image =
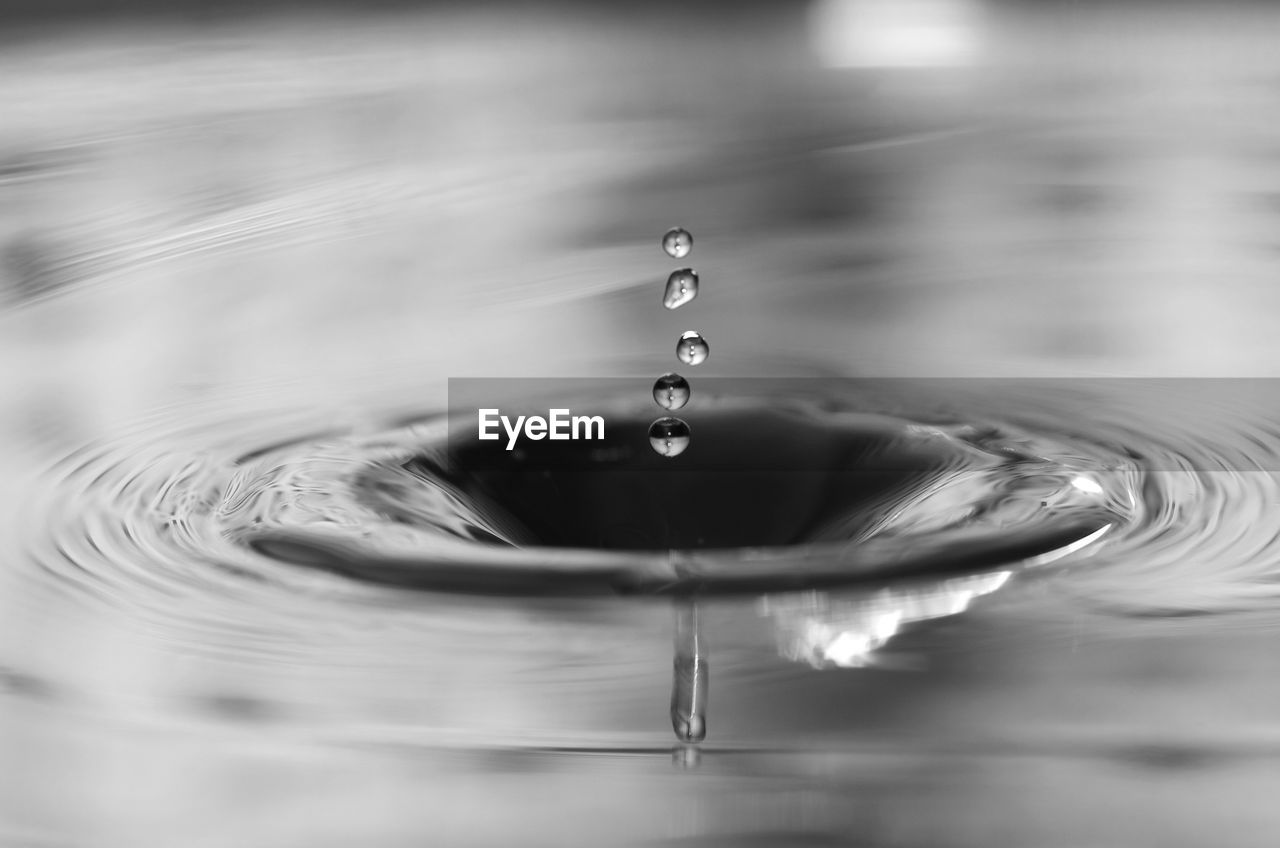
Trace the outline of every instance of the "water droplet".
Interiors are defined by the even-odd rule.
[[[662,245],[665,252],[673,258],[682,258],[690,253],[693,241],[691,234],[686,230],[677,227],[669,230],[663,236]]]
[[[698,275],[691,269],[684,268],[672,272],[669,276],[663,298],[663,305],[668,309],[673,310],[690,302],[697,296],[699,283]]]
[[[653,396],[656,403],[665,409],[672,410],[682,408],[689,400],[691,393],[688,381],[680,375],[673,373],[667,373],[658,378],[653,387]]]
[[[690,429],[687,423],[680,419],[672,417],[664,417],[653,422],[649,429],[649,437],[651,445],[656,452],[667,457],[674,457],[682,453],[688,447],[690,440]]]
[[[677,348],[677,357],[687,365],[697,365],[705,361],[709,353],[709,345],[698,331],[687,331],[681,335]]]

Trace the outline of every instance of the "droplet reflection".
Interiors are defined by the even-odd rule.
[[[663,408],[670,410],[680,409],[687,404],[691,395],[691,391],[688,381],[680,375],[673,373],[667,373],[658,378],[653,387],[653,396],[656,403]]]
[[[677,456],[686,450],[690,442],[690,429],[687,423],[678,418],[670,417],[664,417],[653,422],[649,429],[649,437],[652,448],[661,455],[669,458]]]

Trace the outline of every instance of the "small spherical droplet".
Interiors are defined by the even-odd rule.
[[[698,295],[699,277],[691,268],[682,268],[671,273],[667,282],[663,298],[663,305],[670,310],[676,309],[693,300]]]
[[[682,228],[677,227],[671,229],[664,234],[662,244],[664,251],[670,256],[677,259],[682,258],[690,253],[693,241],[691,234]]]
[[[672,417],[664,417],[653,422],[649,429],[649,439],[651,445],[656,452],[665,457],[674,457],[682,453],[688,447],[690,440],[690,430],[688,424],[680,419]]]
[[[690,398],[691,392],[688,381],[680,375],[673,373],[667,373],[658,378],[653,387],[653,396],[656,403],[665,409],[672,410],[678,409],[684,406]]]
[[[705,361],[709,353],[709,348],[708,344],[701,334],[696,331],[687,331],[681,335],[677,348],[677,357],[687,365],[697,365]]]

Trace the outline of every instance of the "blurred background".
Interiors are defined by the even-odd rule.
[[[710,608],[705,623],[718,650],[712,736],[699,770],[673,769],[666,716],[671,610],[660,604],[512,604],[362,591],[351,609],[319,589],[303,608],[266,591],[207,586],[106,550],[68,550],[54,529],[81,508],[56,485],[108,443],[123,467],[159,452],[193,458],[266,437],[372,426],[381,410],[439,407],[449,377],[642,375],[668,370],[677,333],[694,325],[712,342],[706,373],[763,376],[1278,376],[1280,288],[1280,7],[1267,3],[842,0],[670,3],[180,3],[17,0],[0,13],[0,722],[0,844],[20,846],[637,845],[1275,845],[1280,695],[1274,616],[1221,620],[1160,613],[1100,629],[1051,581],[907,639],[908,668],[815,670],[789,660],[752,600]],[[676,224],[692,230],[703,293],[676,318],[658,306],[670,262],[657,243]],[[1270,528],[1249,561],[1276,562]]]

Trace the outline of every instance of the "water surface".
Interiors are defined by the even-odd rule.
[[[0,840],[21,845],[478,844],[1274,845],[1279,694],[1275,640],[1278,434],[1269,383],[1217,379],[1275,377],[1277,178],[1275,15],[1263,7],[1036,9],[989,4],[980,17],[982,58],[970,66],[834,69],[823,64],[800,5],[732,16],[526,11],[510,16],[434,9],[385,17],[287,17],[212,25],[55,29],[14,41],[0,58],[0,325],[0,522]],[[856,584],[763,586],[698,598],[699,652],[710,664],[707,737],[698,756],[674,748],[668,699],[687,593],[456,591],[374,577],[426,573],[444,550],[514,556],[535,568],[655,555],[651,538],[563,536],[598,524],[544,520],[529,538],[439,497],[420,462],[452,377],[635,377],[644,412],[687,321],[716,344],[692,381],[693,446],[729,443],[739,408],[719,432],[695,420],[703,377],[895,378],[873,404],[836,403],[813,417],[876,414],[895,440],[921,426],[994,473],[932,476],[928,487],[884,485],[861,507],[774,539],[759,510],[745,526],[726,520],[699,556],[721,568],[732,556],[771,575],[806,559],[777,550],[864,536],[1041,527],[1045,516],[1108,515],[1109,532],[1067,552],[1054,544],[956,567],[944,544],[911,579],[886,567]],[[658,305],[670,267],[655,238],[676,221],[697,235],[698,298],[672,314]],[[333,569],[249,544],[322,534]],[[906,384],[899,377],[1031,379]]]

